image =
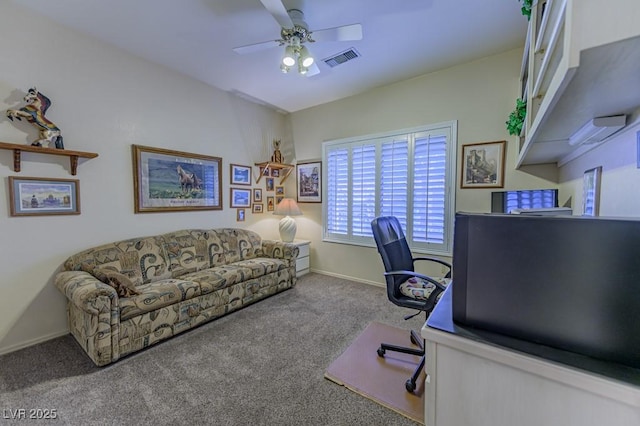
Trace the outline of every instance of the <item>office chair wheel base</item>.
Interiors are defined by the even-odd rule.
[[[381,347],[377,349],[377,353],[379,357],[384,357],[386,350]]]
[[[410,379],[406,381],[405,386],[407,391],[411,393],[416,389],[416,383]]]

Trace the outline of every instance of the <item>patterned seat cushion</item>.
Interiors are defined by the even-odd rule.
[[[418,300],[427,300],[436,287],[434,284],[416,277],[413,277],[400,285],[400,292],[406,296]],[[446,287],[451,282],[451,278],[432,278]],[[439,300],[443,293],[442,291],[436,298],[436,302]]]
[[[120,307],[120,320],[123,321],[150,311],[154,311],[166,306],[199,296],[201,294],[200,285],[196,282],[179,279],[167,279],[141,285],[136,288],[140,293],[131,297],[124,297],[119,299]]]

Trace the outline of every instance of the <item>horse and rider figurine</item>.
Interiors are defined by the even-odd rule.
[[[5,112],[7,116],[12,122],[14,118],[19,121],[23,119],[32,124],[39,130],[39,139],[35,140],[31,145],[41,147],[46,143],[46,147],[50,147],[53,142],[55,149],[64,149],[63,140],[60,129],[51,121],[44,116],[51,104],[50,98],[39,92],[35,87],[31,87],[23,99],[28,104],[20,109],[9,109]]]

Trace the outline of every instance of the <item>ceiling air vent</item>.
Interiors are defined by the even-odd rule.
[[[324,62],[332,68],[351,60],[355,59],[361,56],[353,47],[349,49],[340,53],[328,58],[323,59]]]

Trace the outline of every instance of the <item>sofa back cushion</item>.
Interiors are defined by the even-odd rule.
[[[226,263],[226,258],[223,243],[215,230],[189,229],[168,233],[162,235],[164,247],[169,260],[169,268],[171,272],[171,276],[175,278],[187,273],[199,271],[214,266],[222,265]]]
[[[79,270],[91,273],[97,268],[107,268],[125,275],[137,286],[162,279],[169,278],[170,274],[162,238],[157,236],[143,237],[130,239],[103,245],[83,251],[68,258],[64,264],[65,270]]]
[[[222,228],[215,230],[222,241],[225,253],[227,264],[239,261],[263,256],[262,243],[261,237],[255,232],[243,229],[235,228]]]

